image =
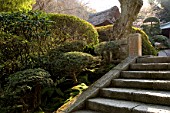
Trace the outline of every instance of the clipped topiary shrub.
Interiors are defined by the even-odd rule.
[[[98,42],[98,34],[95,28],[89,23],[88,22],[74,16],[67,15],[61,14],[48,14],[50,20],[54,21],[54,23],[51,28],[53,33],[53,36],[57,38],[55,39],[59,42],[70,41],[77,40],[86,41],[88,45],[89,44],[97,44]]]
[[[132,32],[135,33],[140,33],[142,36],[142,54],[145,55],[157,55],[157,53],[156,49],[152,46],[151,42],[150,42],[148,37],[144,31],[138,28],[134,27],[132,27]],[[109,36],[112,34],[108,34],[107,33],[108,28],[109,30],[113,28],[113,25],[108,25],[110,26],[106,26],[97,28],[98,34],[99,32],[99,40],[104,40],[101,38],[104,38],[105,40],[109,40]],[[107,34],[107,35],[103,37],[101,34],[100,36],[101,32],[105,32],[105,34]],[[106,31],[105,29],[106,27]],[[105,39],[106,37],[107,39]]]
[[[108,41],[109,41],[112,36],[112,33],[113,25],[108,25],[106,26],[96,27],[97,32],[98,30],[99,38],[99,42]]]
[[[0,109],[1,113],[3,111],[6,113],[11,112],[9,113],[24,112],[32,112],[29,110],[34,110],[38,107],[40,106],[42,100],[41,99],[41,95],[43,88],[53,85],[53,83],[52,79],[48,78],[50,77],[50,74],[46,71],[42,69],[27,69],[27,70],[16,72],[18,73],[13,74],[8,77],[6,86],[4,90],[4,94],[0,96]]]
[[[158,42],[163,44],[166,48],[170,48],[170,43],[168,42],[168,38],[166,36],[160,35],[155,35],[153,38],[154,42]]]
[[[95,53],[98,55],[102,56],[102,60],[103,59],[108,62],[112,62],[110,61],[115,60],[119,58],[120,58],[120,53],[119,55],[120,51],[120,45],[117,43],[113,41],[110,41],[106,42],[102,42],[96,45],[94,51],[95,49]]]
[[[70,52],[62,53],[54,52],[53,50],[52,54],[54,55],[50,55],[49,60],[50,65],[51,69],[50,67],[50,72],[54,73],[61,76],[71,76],[73,79],[76,84],[77,82],[77,80],[76,75],[77,77],[79,73],[83,71],[83,69],[85,69],[91,66],[91,65],[95,65],[99,60],[95,57],[94,57],[91,55],[87,53],[79,52]],[[53,76],[55,76],[54,74]]]
[[[158,24],[160,23],[160,20],[156,17],[150,17],[146,18],[143,22],[144,23],[148,23],[149,22],[153,24],[155,23]]]
[[[157,42],[161,42],[162,43],[168,40],[169,39],[165,36],[161,35],[158,35],[154,36],[154,41]]]
[[[146,18],[143,22],[143,25],[141,27],[145,32],[148,36],[152,36],[157,35],[161,33],[160,24],[160,20],[156,17],[150,17]]]
[[[62,52],[67,52],[76,51],[83,52],[85,47],[86,47],[87,43],[85,41],[77,40],[75,41],[71,41],[67,42],[67,41],[62,44],[61,44],[55,49]]]

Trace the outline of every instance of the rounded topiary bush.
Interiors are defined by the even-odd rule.
[[[0,97],[0,109],[3,110],[1,111],[6,110],[6,112],[14,113],[17,112],[26,112],[27,110],[33,110],[40,106],[42,100],[41,99],[41,95],[43,88],[53,85],[53,83],[52,79],[48,78],[50,77],[50,74],[46,71],[42,69],[26,69],[28,70],[20,71],[11,75],[7,78],[7,82],[6,86],[4,90],[4,94]],[[21,111],[16,111],[19,109]],[[30,112],[32,111],[28,111]]]
[[[70,52],[62,53],[54,52],[53,50],[53,55],[50,55],[49,61],[50,59],[50,64],[49,64],[51,68],[50,67],[50,72],[57,74],[52,76],[59,76],[57,75],[64,76],[68,76],[72,77],[75,83],[77,83],[77,79],[76,76],[85,69],[91,66],[91,65],[95,65],[96,62],[97,64],[98,59],[87,53],[79,52]]]
[[[50,20],[54,22],[52,26],[51,27],[52,33],[53,31],[53,36],[56,37],[56,41],[61,42],[68,41],[79,40],[86,41],[88,45],[89,44],[97,44],[98,42],[98,34],[95,28],[91,24],[86,21],[81,19],[74,16],[67,15],[61,14],[48,14]]]

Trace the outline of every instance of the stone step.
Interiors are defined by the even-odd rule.
[[[87,108],[88,108],[95,111],[100,111],[106,113],[170,113],[170,107],[157,105],[148,104],[144,104],[142,103],[129,101],[119,100],[111,99],[99,98],[95,98],[93,99],[89,99],[87,102]]]
[[[121,74],[120,78],[124,78],[137,79],[160,79],[163,80],[161,79],[170,80],[170,71],[122,71]]]
[[[163,90],[170,90],[170,81],[168,80],[153,80],[137,79],[113,79],[111,83],[112,88],[113,87],[117,87],[132,88],[147,89]]]
[[[101,113],[103,112],[99,112],[88,110],[78,110],[80,111],[71,112],[74,113]]]
[[[134,64],[131,64],[130,66],[130,70],[139,70],[137,71],[142,70],[140,71],[146,70],[144,71],[153,70],[158,70],[156,71],[165,70],[170,70],[170,63],[138,63]]]
[[[147,90],[132,89],[122,88],[103,88],[102,90],[101,88],[100,95],[101,97],[110,98],[126,100],[133,101],[142,102],[150,104],[155,104],[166,105],[170,105],[170,92],[168,91],[163,91]]]
[[[170,57],[152,57],[144,58],[146,57],[142,58],[137,58],[137,63],[170,63]]]

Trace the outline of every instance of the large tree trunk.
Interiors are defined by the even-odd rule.
[[[131,32],[131,29],[133,28],[131,28],[133,23],[136,19],[139,12],[143,4],[143,0],[119,0],[119,1],[121,5],[121,15],[120,17],[114,25],[113,28],[113,37],[111,38],[116,39],[126,38]]]

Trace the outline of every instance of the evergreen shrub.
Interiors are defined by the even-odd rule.
[[[114,60],[115,60],[119,58],[120,56],[119,57],[120,53],[119,55],[120,51],[120,45],[117,43],[113,41],[110,41],[106,42],[102,42],[96,45],[94,51],[95,49],[95,53],[100,56],[102,56],[102,59],[109,60],[107,61]]]
[[[86,41],[87,44],[97,44],[98,42],[98,34],[96,30],[93,25],[92,25],[86,21],[81,19],[74,16],[67,15],[63,14],[48,14],[50,20],[53,21],[54,21],[54,23],[51,28],[53,33],[53,36],[57,38],[55,39],[59,42],[63,42],[67,40],[71,41],[76,40]]]
[[[72,78],[76,84],[77,80],[76,76],[78,76],[80,72],[81,72],[85,69],[91,67],[92,65],[96,65],[98,62],[99,61],[98,58],[94,57],[91,55],[87,53],[79,52],[71,52],[61,53],[57,51],[56,53],[54,49],[53,51],[49,57],[49,63],[50,67],[49,71],[56,74],[57,75],[64,76],[68,76],[72,77]],[[54,74],[53,76],[55,76]]]
[[[170,48],[170,43],[168,42],[168,38],[166,36],[160,35],[155,35],[153,38],[154,42],[158,42],[161,43],[168,48]]]
[[[106,26],[96,27],[97,32],[98,30],[99,38],[100,43],[101,42],[105,41],[109,41],[112,35],[112,33],[113,25],[108,25]]]
[[[7,78],[7,83],[5,86],[3,94],[0,98],[0,111],[7,113],[25,112],[27,111],[32,112],[29,110],[33,110],[39,107],[40,106],[43,99],[41,99],[41,96],[43,89],[52,85],[53,85],[53,81],[54,80],[50,79],[50,74],[46,71],[42,69],[38,68],[40,69],[29,69],[22,71],[20,71],[11,75]]]
[[[140,33],[142,37],[142,54],[145,55],[157,55],[157,52],[155,48],[154,48],[149,40],[149,39],[145,32],[139,28],[133,27],[132,28],[132,33]],[[110,37],[108,37],[112,35],[110,34],[108,34],[107,30],[111,30],[113,27],[113,25],[107,25],[109,26],[104,26],[97,28],[97,29],[99,36],[99,40],[104,40],[102,39],[107,40],[109,40]],[[105,34],[103,37],[102,34],[105,33]],[[101,33],[102,32],[104,33]]]
[[[87,43],[85,41],[77,40],[75,41],[67,41],[62,44],[59,45],[56,49],[59,51],[63,52],[67,52],[76,51],[83,52],[85,47],[86,47]]]

